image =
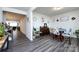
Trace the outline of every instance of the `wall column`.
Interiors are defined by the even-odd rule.
[[[32,36],[32,11],[33,10],[29,9],[27,14],[26,25],[26,35],[30,41],[33,41]]]
[[[1,7],[0,8],[0,23],[3,22],[3,11]]]

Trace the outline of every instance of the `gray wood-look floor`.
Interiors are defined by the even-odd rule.
[[[18,31],[15,31],[14,37],[13,41],[10,42],[10,46],[8,50],[6,51],[9,52],[78,52],[78,48],[77,44],[76,39],[73,39],[72,37],[71,41],[71,45],[68,44],[67,37],[64,42],[60,42],[56,40],[55,40],[50,36],[44,36],[34,39],[34,41],[32,42],[28,40],[25,36],[25,35]]]

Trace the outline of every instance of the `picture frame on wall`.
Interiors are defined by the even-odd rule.
[[[59,19],[55,20],[58,22],[59,22]]]
[[[58,18],[53,18],[53,22],[59,22],[61,20]]]
[[[68,21],[69,20],[69,16],[62,16],[64,17],[60,17],[60,21],[63,22],[64,21]]]
[[[41,18],[42,20],[43,23],[45,20],[45,18],[44,17]]]
[[[73,20],[74,20],[77,18],[75,17],[70,18]]]

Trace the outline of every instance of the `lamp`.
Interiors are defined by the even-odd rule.
[[[53,7],[53,10],[59,10],[63,9],[63,7]]]

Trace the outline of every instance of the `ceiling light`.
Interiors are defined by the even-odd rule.
[[[63,9],[63,7],[53,7],[53,10],[59,10]]]

